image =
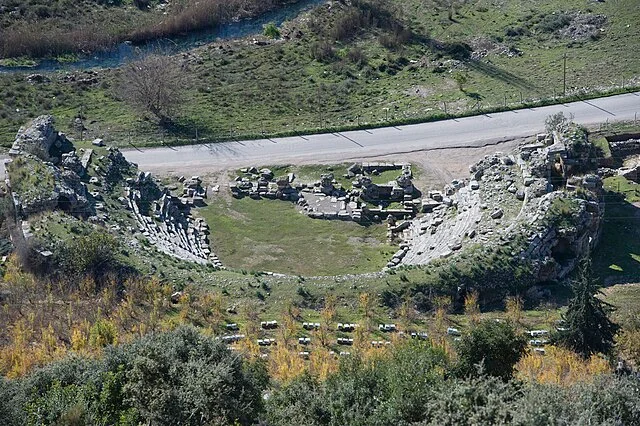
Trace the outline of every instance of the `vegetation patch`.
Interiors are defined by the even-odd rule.
[[[31,199],[46,198],[50,196],[54,189],[55,179],[49,166],[34,158],[22,156],[15,159],[7,165],[7,169],[9,174],[12,190],[17,193],[21,194],[24,199]]]

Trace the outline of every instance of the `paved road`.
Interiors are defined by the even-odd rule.
[[[251,165],[265,165],[304,162],[322,162],[341,161],[446,148],[467,147],[479,147],[533,135],[543,131],[545,118],[551,114],[562,112],[568,116],[572,113],[576,122],[585,125],[592,125],[609,121],[633,120],[636,115],[640,118],[640,92],[553,106],[527,109],[414,125],[286,138],[231,142],[173,148],[151,148],[139,150],[132,149],[124,150],[128,159],[139,164],[142,170],[161,171],[172,171],[187,173],[191,170],[221,169]]]

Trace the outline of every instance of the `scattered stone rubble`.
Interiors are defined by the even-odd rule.
[[[614,137],[608,138],[609,145],[613,156],[619,161],[623,166],[616,170],[607,169],[602,172],[610,176],[620,175],[633,182],[640,183],[640,135],[618,135]]]
[[[230,183],[230,188],[234,197],[250,197],[254,199],[278,199],[296,202],[303,213],[314,219],[345,220],[360,222],[380,221],[388,217],[407,218],[413,217],[417,214],[420,203],[417,199],[417,192],[413,185],[410,165],[391,163],[365,163],[352,165],[344,177],[352,180],[353,189],[346,190],[338,183],[333,173],[322,174],[319,180],[311,183],[304,183],[296,180],[296,176],[292,173],[276,178],[271,170],[252,167],[242,169],[243,176]],[[398,170],[400,174],[397,179],[386,184],[373,184],[371,177],[388,170]],[[400,203],[403,207],[394,209],[386,207],[393,202]]]

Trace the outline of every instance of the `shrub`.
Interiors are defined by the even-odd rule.
[[[422,420],[424,416],[424,404],[436,396],[438,384],[442,379],[442,372],[446,364],[446,357],[443,351],[432,347],[426,343],[413,343],[400,346],[390,355],[376,359],[370,362],[358,357],[345,360],[341,365],[338,372],[332,375],[323,383],[306,376],[297,379],[273,393],[267,404],[267,416],[271,425],[295,425],[299,424],[314,425],[326,424],[357,425],[371,424],[384,425],[406,424]]]
[[[280,37],[280,32],[275,23],[272,22],[267,24],[264,27],[263,34],[267,37],[272,39],[276,39]]]
[[[481,372],[507,380],[512,377],[515,365],[523,355],[526,347],[526,341],[523,335],[519,334],[513,325],[507,322],[500,322],[485,320],[464,334],[456,346],[456,351],[458,355],[458,361],[455,367],[455,371],[458,376],[476,376]]]
[[[58,260],[62,270],[69,275],[76,276],[86,275],[91,276],[96,279],[102,279],[109,271],[117,271],[120,265],[116,258],[116,254],[118,247],[118,241],[106,231],[96,230],[85,236],[77,237],[76,239],[66,242],[57,254]]]
[[[332,44],[326,41],[321,41],[311,44],[311,57],[316,60],[322,62],[328,63],[333,61],[337,59],[336,53],[334,48]]]
[[[368,60],[367,56],[361,48],[357,47],[350,49],[347,53],[346,58],[352,63],[356,65],[360,68],[367,64]]]
[[[0,424],[8,426],[26,424],[172,424],[190,425],[213,424],[250,424],[256,420],[262,409],[261,389],[265,386],[264,371],[258,364],[248,365],[219,342],[201,334],[192,327],[183,327],[170,332],[147,336],[130,344],[108,348],[101,362],[74,357],[50,365],[21,380],[6,382],[0,377]],[[5,400],[11,409],[4,410]]]
[[[538,25],[538,27],[542,32],[552,33],[565,27],[569,25],[572,19],[571,16],[565,13],[549,14],[545,16]]]
[[[97,348],[101,348],[110,345],[115,344],[117,340],[117,332],[116,328],[114,324],[108,320],[100,319],[94,323],[89,332],[89,342],[92,347]]]

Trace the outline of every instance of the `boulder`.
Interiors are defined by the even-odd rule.
[[[28,126],[20,128],[10,151],[10,155],[18,155],[24,153],[30,153],[46,161],[49,161],[49,153],[51,148],[60,136],[58,132],[54,130],[54,120],[52,116],[46,115],[36,117]]]

